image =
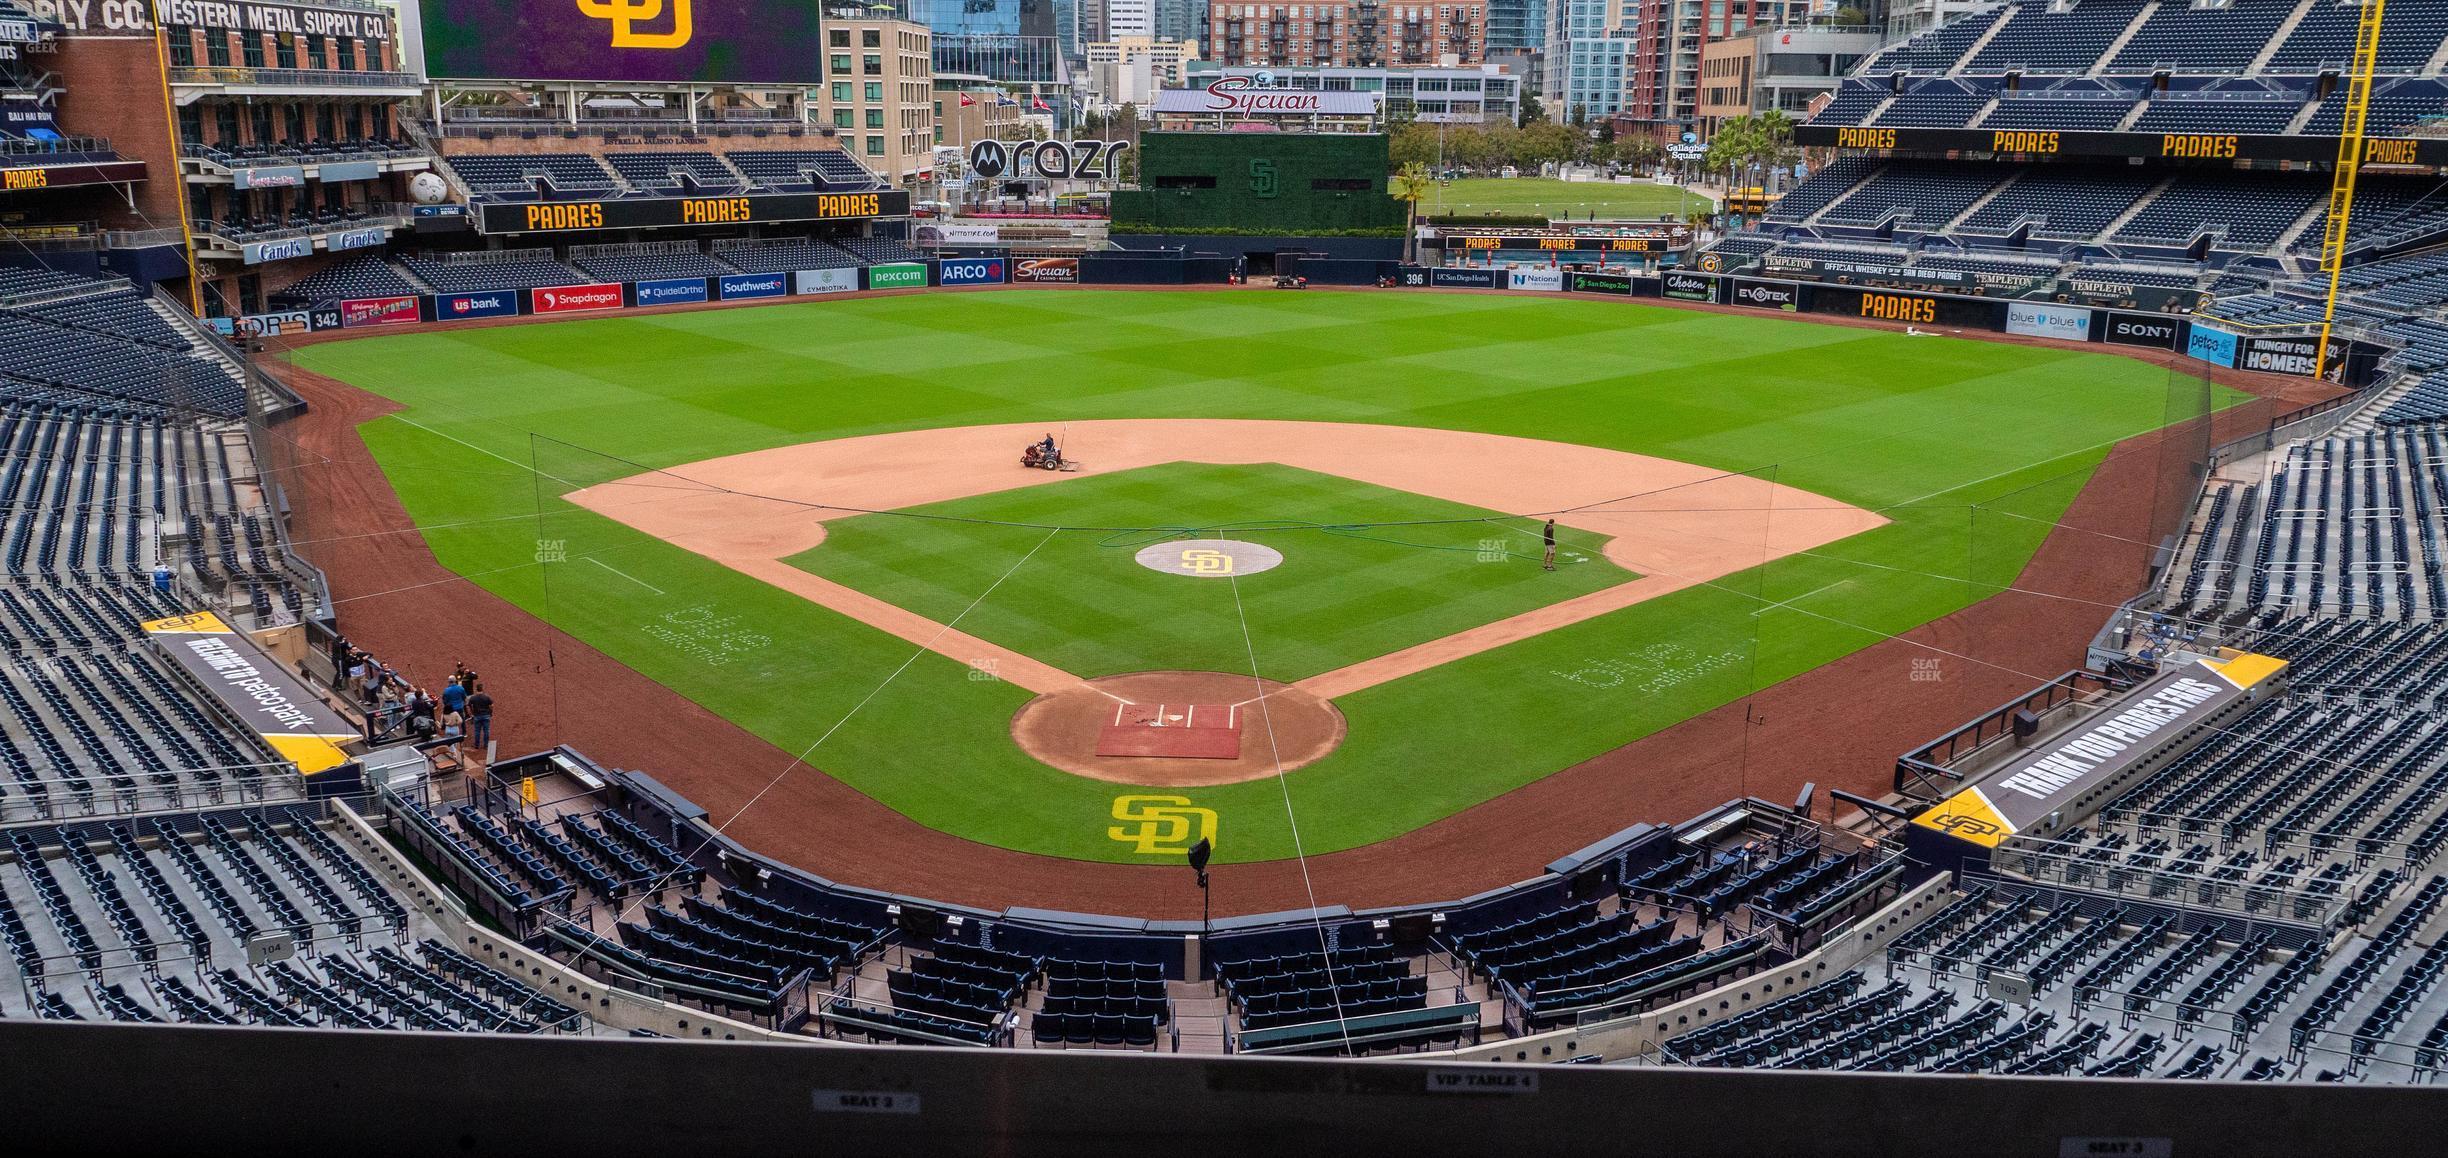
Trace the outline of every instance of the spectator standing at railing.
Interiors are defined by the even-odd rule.
[[[467,698],[467,712],[469,723],[469,739],[472,745],[481,752],[490,744],[493,707],[493,698],[479,687]]]

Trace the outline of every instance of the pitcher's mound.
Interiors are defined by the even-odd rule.
[[[1343,740],[1346,722],[1332,703],[1284,684],[1213,672],[1148,672],[1105,677],[1035,698],[1015,713],[1011,727],[1014,740],[1032,757],[1051,766],[1096,779],[1143,786],[1182,787],[1234,783],[1291,771],[1323,757]]]

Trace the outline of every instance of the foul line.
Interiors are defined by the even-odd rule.
[[[646,588],[659,596],[669,594],[665,591],[613,567],[590,555],[586,557],[588,561],[616,575]]]

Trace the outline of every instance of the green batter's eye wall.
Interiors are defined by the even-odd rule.
[[[1404,221],[1403,206],[1387,192],[1388,140],[1383,134],[1293,134],[1156,132],[1142,135],[1140,146],[1140,189],[1112,194],[1113,227],[1120,232],[1207,232],[1305,235],[1374,231],[1398,237]]]

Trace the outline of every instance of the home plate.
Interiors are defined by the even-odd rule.
[[[1146,757],[1233,760],[1240,756],[1241,742],[1239,708],[1233,705],[1147,704],[1117,703],[1112,719],[1101,728],[1095,754],[1101,757]]]

